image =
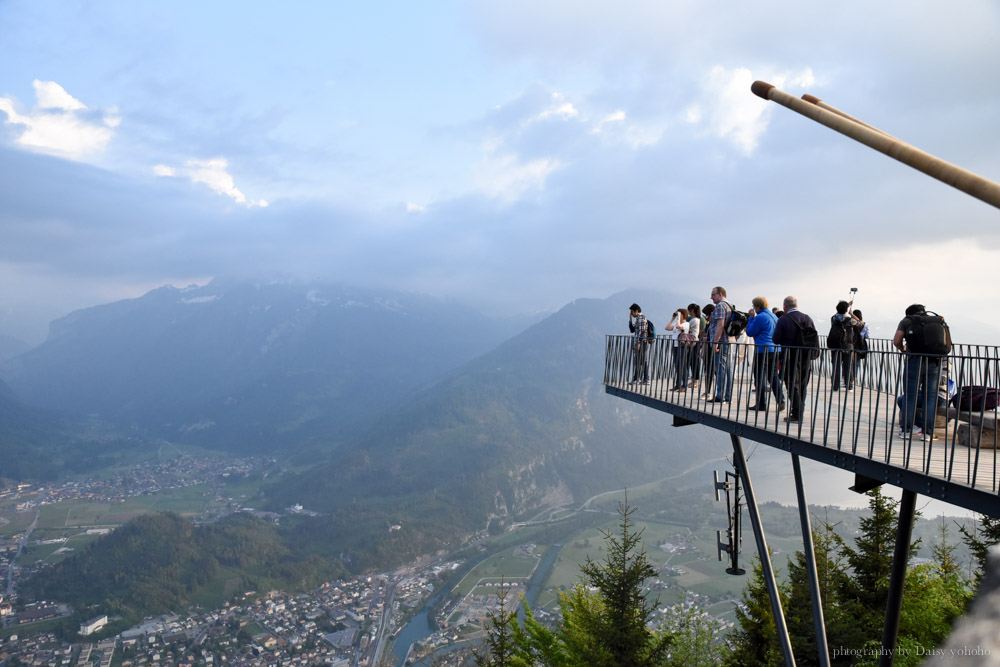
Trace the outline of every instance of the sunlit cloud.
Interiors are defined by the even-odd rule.
[[[269,203],[265,200],[248,200],[244,193],[236,187],[234,179],[228,170],[229,166],[228,160],[222,157],[216,157],[208,160],[189,159],[183,168],[176,168],[160,164],[153,167],[154,173],[159,176],[168,177],[180,176],[188,178],[192,183],[198,183],[206,185],[216,193],[230,197],[233,201],[248,207],[267,207]]]
[[[483,158],[475,170],[475,180],[480,190],[489,197],[508,202],[516,201],[530,191],[542,190],[549,175],[561,166],[558,160],[551,158],[541,158],[524,162],[514,153],[500,151],[498,146],[488,144]]]
[[[701,93],[698,100],[685,110],[687,122],[703,127],[709,133],[732,142],[745,154],[750,155],[758,147],[759,138],[766,129],[770,115],[770,108],[758,98],[748,94],[751,84],[755,78],[766,78],[779,87],[788,83],[797,86],[808,86],[816,83],[811,68],[806,68],[800,72],[754,76],[748,68],[737,68],[729,70],[717,64],[705,75],[700,83]]]
[[[426,207],[412,202],[407,202],[405,209],[407,213],[422,213],[426,212]]]
[[[71,95],[55,81],[42,81],[35,79],[33,83],[37,105],[31,110],[24,113],[18,112],[13,98],[0,98],[0,110],[6,114],[6,124],[16,126],[21,130],[15,140],[17,144],[31,151],[78,159],[103,151],[113,136],[113,129],[120,125],[121,119],[116,108],[112,107],[103,111],[89,112],[87,106]]]
[[[565,100],[564,95],[555,91],[552,95],[552,101],[551,105],[539,113],[535,120],[544,120],[550,118],[555,118],[563,120],[567,120],[578,117],[579,113],[572,103]]]

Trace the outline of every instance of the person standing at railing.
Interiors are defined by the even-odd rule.
[[[853,390],[854,378],[853,366],[854,362],[854,348],[855,334],[861,330],[861,323],[849,311],[851,304],[846,301],[840,300],[836,307],[836,312],[831,318],[831,324],[829,333],[827,337],[827,347],[831,349],[832,359],[832,376],[831,391],[839,391],[842,377],[846,392]]]
[[[711,292],[711,298],[715,306],[709,321],[709,341],[714,357],[714,367],[717,387],[714,398],[710,398],[707,402],[727,403],[731,400],[732,382],[729,355],[729,348],[730,338],[725,332],[733,311],[732,306],[725,300],[726,290],[720,286],[715,286]]]
[[[646,350],[649,339],[648,322],[638,304],[634,303],[630,306],[629,330],[633,335],[633,345],[634,359],[633,376],[630,384],[640,383],[648,384],[649,379]]]
[[[900,321],[893,339],[893,346],[905,354],[903,376],[903,402],[901,406],[902,429],[899,437],[908,438],[914,435],[930,440],[934,438],[937,396],[940,380],[942,360],[951,348],[950,334],[943,318],[933,313],[928,313],[922,304],[913,304],[906,309],[904,319]]]
[[[785,405],[783,391],[777,363],[779,348],[773,343],[773,336],[778,320],[777,316],[768,308],[768,302],[765,297],[759,296],[752,299],[753,308],[748,312],[749,320],[746,331],[746,335],[754,339],[755,351],[752,370],[755,384],[756,400],[747,407],[747,411],[762,411],[767,409],[767,394],[769,386],[775,398],[778,412],[784,411]]]
[[[714,355],[712,352],[712,345],[709,339],[709,324],[711,320],[711,316],[715,308],[714,303],[708,303],[702,309],[703,317],[705,324],[700,334],[701,348],[701,361],[704,370],[702,386],[703,392],[702,396],[707,399],[713,397],[714,361]]]
[[[689,342],[689,330],[688,313],[686,309],[677,309],[670,321],[664,328],[670,341],[674,376],[674,382],[670,391],[686,391],[687,373],[687,360],[684,353]]]
[[[855,375],[858,379],[863,378],[863,368],[866,364],[866,360],[868,349],[868,340],[870,337],[870,330],[868,324],[864,321],[861,309],[856,309],[851,312],[861,326],[860,330],[856,331],[854,339]]]
[[[782,370],[790,404],[787,422],[801,422],[804,415],[805,399],[811,371],[812,345],[808,345],[807,338],[818,340],[814,322],[811,317],[799,310],[796,297],[788,296],[783,300],[784,315],[778,319],[772,341],[781,347]]]
[[[688,307],[689,334],[690,338],[686,352],[690,368],[691,380],[689,384],[694,389],[698,389],[701,373],[701,350],[703,346],[699,345],[699,341],[704,340],[707,335],[706,321],[701,312],[701,308],[695,303],[690,303]]]

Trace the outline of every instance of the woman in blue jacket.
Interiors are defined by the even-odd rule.
[[[753,308],[748,312],[749,320],[746,331],[746,335],[754,339],[756,349],[753,370],[756,392],[756,401],[746,409],[750,411],[767,410],[767,392],[769,385],[777,403],[779,413],[785,406],[782,386],[778,369],[778,353],[781,349],[772,341],[777,319],[769,308],[767,298],[758,296],[752,299]]]

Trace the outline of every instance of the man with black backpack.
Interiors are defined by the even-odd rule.
[[[796,296],[787,296],[783,303],[785,314],[778,319],[772,341],[781,347],[781,364],[790,406],[787,422],[801,422],[803,418],[806,392],[810,377],[812,361],[819,357],[819,337],[811,317],[798,310]]]
[[[942,316],[928,311],[920,304],[913,304],[906,309],[904,319],[900,321],[893,339],[893,345],[905,354],[903,380],[903,399],[901,407],[901,438],[909,438],[914,435],[923,437],[927,440],[933,440],[936,414],[937,393],[942,362],[952,347],[949,329]],[[917,420],[918,413],[922,419]]]
[[[829,333],[827,337],[827,346],[832,352],[832,376],[831,391],[839,391],[841,376],[846,390],[853,390],[854,371],[853,373],[855,338],[856,334],[860,334],[861,324],[849,311],[851,303],[841,300],[836,307],[836,314],[831,317],[831,324]]]
[[[649,377],[646,351],[646,347],[651,338],[655,340],[655,335],[651,330],[651,325],[643,314],[641,308],[638,304],[634,303],[630,306],[629,330],[633,335],[634,364],[631,384],[639,383],[648,384]]]
[[[726,290],[720,286],[712,287],[711,298],[715,306],[709,321],[709,335],[708,339],[714,365],[716,380],[716,392],[714,398],[709,398],[706,402],[728,403],[731,398],[732,384],[733,380],[731,372],[729,356],[730,339],[727,329],[733,316],[734,308],[725,300]]]

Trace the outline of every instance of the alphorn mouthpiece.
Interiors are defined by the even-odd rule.
[[[818,104],[822,101],[821,99],[809,94],[803,94],[802,99],[807,102],[814,104]]]
[[[752,83],[751,90],[754,94],[765,100],[769,100],[769,92],[775,87],[771,84],[757,80]]]

